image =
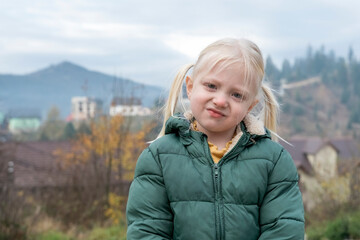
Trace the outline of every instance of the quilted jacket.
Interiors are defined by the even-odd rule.
[[[128,223],[127,240],[165,239],[188,240],[277,239],[304,239],[304,213],[302,199],[298,186],[298,177],[296,168],[290,155],[281,145],[272,141],[269,132],[264,128],[260,131],[252,131],[251,120],[240,122],[241,136],[230,151],[215,165],[212,159],[205,134],[190,129],[190,121],[182,117],[172,117],[167,122],[165,135],[152,143],[139,157],[136,167],[134,179],[130,188],[126,214]]]

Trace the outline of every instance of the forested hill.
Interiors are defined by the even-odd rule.
[[[360,62],[356,57],[352,48],[349,49],[347,58],[337,57],[333,51],[326,52],[324,46],[314,52],[310,46],[305,57],[295,59],[292,65],[289,60],[284,60],[281,69],[277,68],[270,56],[266,60],[266,75],[276,88],[285,83],[289,85],[295,82],[299,82],[316,77],[320,80],[308,85],[286,89],[280,97],[280,101],[282,105],[281,122],[283,134],[290,136],[297,134],[305,135],[321,135],[327,137],[335,135],[359,137],[360,129]]]

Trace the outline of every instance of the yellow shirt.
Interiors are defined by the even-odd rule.
[[[220,160],[225,154],[228,150],[231,144],[232,144],[232,140],[230,140],[230,141],[226,143],[225,148],[219,150],[217,146],[208,141],[208,143],[210,151],[212,157],[214,162],[217,163],[220,161]],[[195,131],[199,131],[197,128],[197,123],[195,120],[193,123],[193,128]],[[235,130],[233,138],[236,134],[236,132]]]

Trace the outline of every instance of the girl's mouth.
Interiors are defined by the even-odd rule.
[[[223,113],[214,109],[207,109],[207,110],[209,113],[211,117],[218,118],[225,116]]]

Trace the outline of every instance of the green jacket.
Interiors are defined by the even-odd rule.
[[[242,132],[242,136],[236,144],[217,164],[213,162],[207,142],[207,137],[203,133],[190,130],[190,123],[186,118],[173,117],[168,120],[166,128],[166,135],[155,141],[142,153],[138,160],[135,172],[135,176],[130,188],[127,206],[127,221],[128,225],[127,240],[163,239],[192,240],[273,239],[304,239],[304,214],[301,194],[298,187],[298,177],[296,168],[290,155],[282,146],[272,141],[268,131],[261,135],[251,133],[244,121],[240,124]]]

